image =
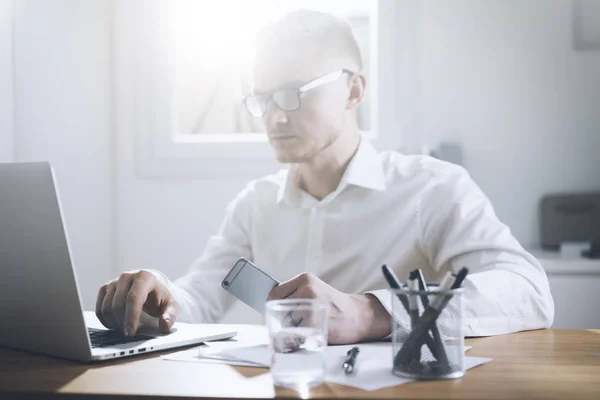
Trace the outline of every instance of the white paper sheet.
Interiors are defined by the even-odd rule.
[[[326,375],[326,382],[339,384],[357,388],[366,391],[372,391],[412,382],[414,381],[404,378],[398,377],[391,372],[391,368],[384,365],[378,365],[377,369],[366,371],[364,367],[361,373],[357,371],[356,375],[347,376],[343,375]],[[264,387],[264,386],[271,387],[275,384],[270,373],[266,373],[248,379],[253,385]],[[491,358],[465,357],[466,368],[469,369],[488,362],[492,360]]]
[[[249,361],[261,366],[268,367],[270,362],[268,349],[266,343],[265,345],[247,346],[249,347],[238,346],[225,349],[220,352],[213,352],[212,354],[223,359],[242,360]],[[375,342],[357,345],[361,349],[356,363],[366,360],[367,363],[371,362],[380,363],[384,360],[388,360],[391,366],[392,360],[391,342]],[[325,354],[327,365],[334,369],[336,364],[341,367],[348,351],[356,345],[341,345],[339,346],[326,346]],[[465,351],[471,348],[470,346],[464,346]]]
[[[329,346],[325,349],[326,364],[326,372],[325,381],[349,386],[369,391],[410,382],[414,380],[398,377],[391,372],[392,358],[391,343],[385,342],[371,343],[359,344],[360,351],[356,364],[354,373],[348,376],[344,372],[342,366],[346,352],[355,345]],[[269,352],[266,344],[251,346],[244,346],[245,342],[239,343],[225,341],[210,343],[206,346],[176,353],[162,357],[168,360],[202,362],[214,362],[240,366],[269,367]],[[465,368],[469,369],[490,361],[493,359],[465,356]],[[268,381],[272,384],[271,376],[267,373],[249,379],[258,379]],[[465,350],[471,348],[465,345]]]
[[[219,364],[225,364],[235,366],[258,367],[264,368],[266,366],[249,361],[245,361],[216,355],[214,353],[222,351],[219,349],[211,349],[207,346],[202,346],[170,354],[161,356],[162,359],[168,361],[191,362],[195,362]]]
[[[341,367],[347,352],[352,346],[328,346],[326,353],[326,375],[325,380],[330,383],[335,383],[370,391],[402,384],[414,381],[413,380],[397,376],[392,373],[392,356],[391,343],[359,344],[360,352],[356,360],[355,371],[350,375],[346,375]],[[482,358],[465,356],[465,369],[470,369],[492,360],[491,358]]]
[[[233,365],[238,366],[261,367],[265,367],[265,365],[253,363],[254,362],[240,360],[215,354],[228,350],[256,345],[268,344],[268,335],[266,326],[262,325],[232,325],[238,332],[238,336],[232,339],[221,341],[208,342],[198,347],[165,355],[161,357],[164,360],[171,361],[192,362],[213,363]]]
[[[240,340],[236,339],[204,343],[203,345],[190,349],[162,356],[162,360],[172,361],[193,362],[212,363],[225,364],[237,366],[260,367],[269,367],[264,363],[257,363],[250,360],[241,359],[223,354],[219,354],[228,351],[232,351],[239,348],[248,348],[251,344],[258,343],[266,347],[266,343],[267,339],[261,335],[255,336],[250,337],[244,336]]]

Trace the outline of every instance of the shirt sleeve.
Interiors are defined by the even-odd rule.
[[[424,194],[417,212],[417,218],[421,234],[420,243],[434,270],[451,270],[456,273],[462,266],[469,268],[469,274],[462,286],[465,290],[463,300],[463,320],[465,336],[487,336],[550,327],[554,318],[554,306],[547,277],[540,263],[519,244],[508,227],[499,221],[489,200],[462,167],[451,166],[445,171],[433,176]],[[449,315],[456,311],[451,309]]]
[[[180,306],[177,320],[182,322],[199,323],[216,323],[233,303],[235,298],[221,287],[221,282],[239,257],[252,258],[251,244],[250,238],[252,215],[252,201],[251,190],[248,186],[232,201],[228,205],[226,209],[226,215],[217,234],[210,237],[200,258],[191,265],[187,274],[174,281],[170,281],[164,274],[156,270],[151,270],[159,280],[167,286]]]

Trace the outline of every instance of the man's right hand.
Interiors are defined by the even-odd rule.
[[[169,333],[176,319],[178,309],[178,305],[168,288],[156,278],[152,272],[145,270],[134,271],[122,273],[119,278],[102,285],[99,290],[96,305],[96,314],[101,323],[108,328],[123,331],[126,337],[133,337],[140,326],[142,310],[152,317],[158,318],[159,327],[162,332]]]

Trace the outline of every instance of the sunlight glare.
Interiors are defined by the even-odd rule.
[[[206,68],[219,68],[226,64],[247,65],[251,60],[254,50],[254,39],[256,30],[272,16],[272,9],[267,1],[223,0],[216,2],[185,0],[178,0],[173,3],[172,18],[177,52],[190,52],[203,59]]]

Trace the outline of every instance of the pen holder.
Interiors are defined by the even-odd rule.
[[[393,373],[402,377],[421,380],[438,379],[455,379],[463,376],[465,372],[464,351],[462,288],[441,291],[432,287],[424,291],[405,289],[390,289],[392,300],[392,312],[391,325],[392,329]]]

